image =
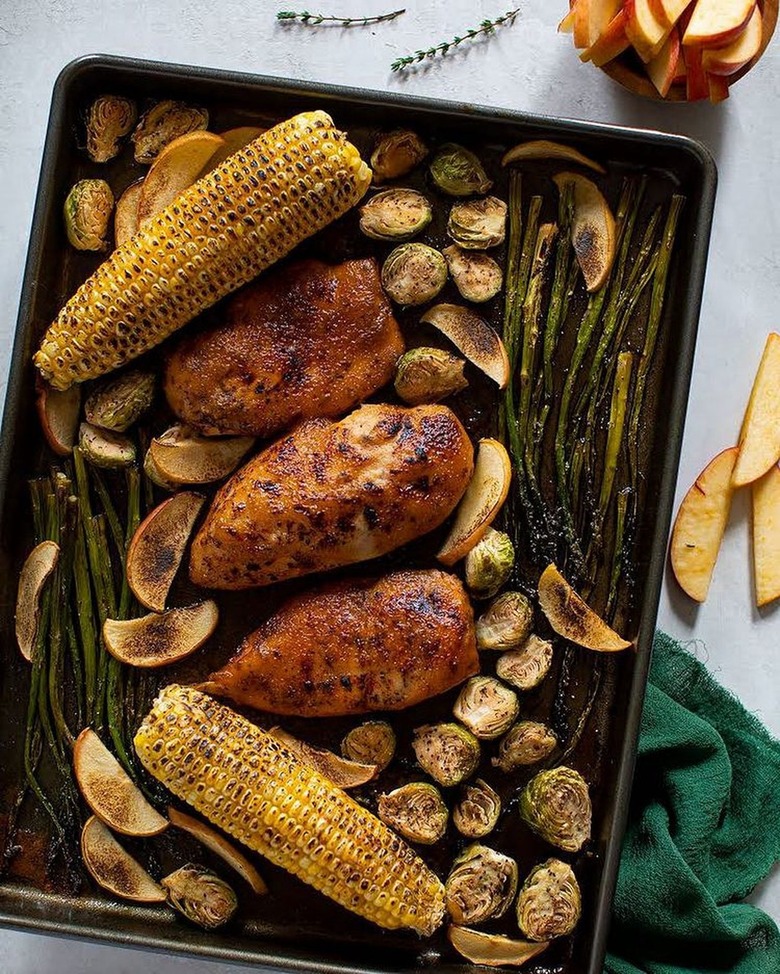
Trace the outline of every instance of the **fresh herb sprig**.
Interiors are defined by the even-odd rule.
[[[317,26],[327,23],[337,24],[343,27],[365,26],[394,20],[406,12],[405,8],[378,15],[354,18],[323,14],[306,11],[297,12],[293,11],[278,11],[277,20],[284,22],[296,22],[310,26]]]
[[[494,33],[497,27],[512,25],[521,8],[515,8],[496,18],[483,20],[478,28],[473,28],[466,31],[461,35],[456,35],[450,40],[428,48],[424,50],[419,50],[409,55],[397,58],[391,65],[391,71],[396,72],[406,69],[410,65],[440,56],[446,56],[450,50],[467,41],[473,40],[481,36],[488,36]]]

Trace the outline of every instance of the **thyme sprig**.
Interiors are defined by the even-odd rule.
[[[515,8],[496,18],[483,20],[478,28],[473,28],[466,31],[461,35],[456,35],[450,40],[441,43],[424,50],[419,50],[409,55],[397,58],[391,65],[391,70],[396,73],[413,64],[440,56],[446,56],[450,50],[467,41],[473,40],[479,37],[492,35],[498,27],[505,25],[510,26],[520,12],[520,8]]]
[[[284,22],[296,22],[310,26],[316,26],[326,23],[333,23],[344,27],[365,26],[393,20],[406,12],[405,8],[378,15],[354,18],[323,14],[306,11],[297,12],[293,11],[278,11],[277,20]]]

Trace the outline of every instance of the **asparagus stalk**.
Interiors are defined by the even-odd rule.
[[[108,526],[119,558],[123,556],[125,546],[122,528],[118,515],[104,480],[99,471],[94,465],[90,465],[90,475],[107,520]]]

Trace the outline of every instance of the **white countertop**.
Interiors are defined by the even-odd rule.
[[[497,0],[407,0],[407,13],[393,23],[349,30],[276,25],[275,11],[288,8],[357,15],[394,9],[402,0],[312,0],[295,8],[293,0],[207,3],[189,0],[0,0],[0,380],[4,388],[52,85],[63,64],[80,55],[101,52],[344,84],[681,132],[702,140],[716,156],[720,183],[681,466],[678,499],[712,455],[734,442],[767,332],[780,327],[780,193],[780,40],[776,39],[759,66],[739,84],[723,106],[654,105],[627,94],[592,67],[580,64],[569,39],[554,29],[566,6],[565,0],[526,0],[517,21],[487,42],[467,44],[447,58],[395,77],[388,68],[395,56],[442,41],[511,5]],[[759,613],[753,605],[748,536],[749,518],[745,497],[738,496],[707,604],[694,611],[667,577],[658,624],[676,637],[696,640],[696,652],[725,684],[780,737],[780,604]],[[215,974],[218,964],[0,931],[0,968],[7,974],[127,974],[141,970],[149,974]],[[776,873],[753,898],[776,918],[780,918],[780,874]]]

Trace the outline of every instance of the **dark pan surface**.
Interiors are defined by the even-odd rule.
[[[61,204],[70,183],[96,170],[77,149],[78,114],[90,98],[107,90],[136,97],[179,97],[208,106],[214,132],[238,125],[270,123],[305,109],[324,107],[366,155],[376,131],[404,123],[435,143],[457,141],[476,148],[496,180],[495,194],[506,199],[506,182],[497,163],[504,149],[525,138],[562,138],[608,165],[607,192],[614,205],[623,174],[641,172],[648,174],[648,207],[678,190],[686,195],[643,438],[642,516],[637,596],[624,625],[626,636],[638,638],[638,652],[606,660],[606,677],[595,714],[571,762],[591,782],[595,811],[594,839],[574,861],[584,892],[585,914],[575,937],[549,949],[528,971],[600,974],[631,779],[660,586],[691,369],[715,189],[715,165],[702,147],[681,137],[464,106],[152,63],[94,56],[68,65],[55,88],[7,395],[0,461],[0,631],[4,656],[0,692],[0,745],[5,756],[0,814],[6,814],[19,780],[27,675],[13,640],[13,608],[18,570],[31,542],[25,480],[49,466],[33,407],[31,354],[44,328],[97,261],[67,248],[60,222]],[[341,910],[319,894],[261,862],[273,896],[253,902],[245,898],[240,922],[224,934],[207,934],[185,926],[168,910],[127,906],[89,893],[73,896],[51,888],[42,890],[35,859],[37,821],[30,821],[26,852],[11,876],[0,882],[0,920],[15,926],[290,968],[342,971],[403,970],[424,966],[463,970],[442,935],[425,944],[408,935],[383,932]],[[160,675],[160,683],[202,679],[209,667],[226,659],[240,638],[268,616],[282,595],[300,589],[306,582],[274,587],[274,591],[220,597],[223,620],[207,651]],[[510,799],[531,773],[503,781],[509,808],[490,843],[518,858],[521,876],[552,852],[520,825]],[[353,213],[300,249],[334,259],[373,252],[381,261],[389,248],[365,242],[357,232]],[[495,423],[495,392],[489,381],[470,371],[471,389],[452,402],[473,437],[490,433]],[[411,729],[449,714],[453,693],[394,717],[402,755],[409,756]],[[283,721],[292,732],[335,748],[352,721]],[[362,574],[400,565],[429,565],[441,532],[385,558]],[[555,671],[539,689],[523,696],[523,715],[549,720],[560,673]],[[585,697],[592,659],[584,651],[575,657],[569,685],[573,712]],[[116,192],[143,173],[124,154],[103,170]],[[399,315],[409,344],[435,344],[435,333],[416,323],[420,314]],[[451,827],[442,849],[421,853],[442,874],[459,845]],[[546,207],[554,200],[543,168],[524,179],[524,200],[547,184]],[[397,770],[381,776],[382,791],[413,771],[413,761],[401,759]],[[161,838],[154,850],[164,864],[175,859],[172,842]],[[485,307],[485,316],[500,329],[501,306],[497,300]],[[493,929],[510,935],[517,932],[511,913]],[[435,225],[425,241],[443,243],[443,225]],[[362,795],[372,808],[374,792],[369,786]],[[448,289],[440,300],[456,298]]]

